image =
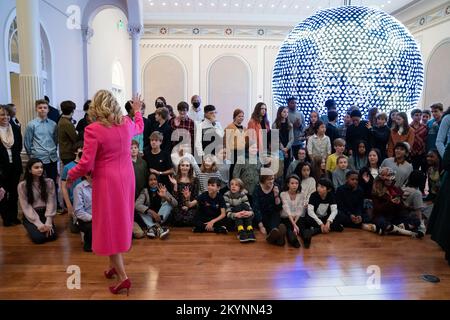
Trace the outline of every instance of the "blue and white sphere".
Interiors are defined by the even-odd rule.
[[[320,11],[297,25],[287,37],[281,47],[275,63],[272,82],[275,107],[287,105],[286,100],[290,97],[296,97],[298,106],[308,119],[311,111],[315,110],[322,114],[327,113],[324,104],[326,100],[333,98],[336,102],[341,123],[349,107],[358,106],[365,117],[369,108],[378,107],[379,111],[387,112],[395,108],[405,112],[417,106],[423,88],[424,68],[420,51],[416,42],[405,26],[385,12],[372,8],[357,6],[345,6]]]

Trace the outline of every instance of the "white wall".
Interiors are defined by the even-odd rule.
[[[82,108],[84,103],[83,84],[83,69],[82,40],[81,31],[78,29],[71,29],[67,28],[67,17],[57,10],[40,0],[40,9],[41,23],[47,35],[49,41],[51,53],[52,85],[52,94],[50,97],[52,105],[59,108],[60,103],[65,100],[71,100],[75,102],[77,106],[76,119],[83,115]],[[49,1],[54,7],[65,13],[68,7],[75,4],[79,6],[82,12],[88,0],[57,0]]]
[[[184,100],[190,103],[190,97],[195,94],[199,94],[202,98],[202,105],[213,104],[218,108],[218,119],[224,126],[232,122],[232,115],[234,107],[239,107],[245,111],[245,123],[249,120],[252,111],[257,102],[264,101],[269,107],[269,118],[272,120],[276,113],[270,110],[272,105],[271,77],[275,59],[282,40],[266,40],[262,41],[241,39],[237,40],[207,39],[200,40],[186,39],[142,39],[141,44],[142,87],[152,92],[148,87],[151,83],[148,73],[144,76],[145,69],[149,61],[160,56],[166,56],[175,57],[178,62],[185,67],[187,81],[186,85],[187,91]],[[247,79],[239,79],[243,85],[249,88],[247,96],[231,97],[226,95],[226,88],[211,88],[209,80],[213,80],[214,86],[226,86],[229,81],[235,81],[232,74],[234,67],[239,68],[241,74],[245,74],[242,69],[248,70],[249,80],[247,85]],[[224,67],[228,67],[228,72],[224,72],[221,80],[216,74],[211,78],[210,70],[214,70],[214,63],[224,57],[233,57],[237,59],[226,59],[227,63]],[[144,96],[147,106],[146,114],[154,111],[154,102],[159,93],[154,92],[151,97]],[[176,106],[179,101],[175,96],[169,93],[165,97],[170,105]],[[173,81],[184,81],[181,79],[177,79],[172,77]],[[162,75],[154,74],[155,80]],[[163,76],[171,78],[170,73]]]
[[[121,10],[114,8],[107,8],[99,12],[93,20],[92,27],[94,34],[90,41],[88,48],[89,89],[88,87],[89,96],[92,97],[98,90],[103,89],[111,90],[112,86],[112,67],[115,61],[119,62],[123,69],[125,96],[131,98],[131,41],[127,29],[128,22],[126,16]],[[123,20],[124,26],[121,30],[117,25],[119,20]],[[81,47],[78,54],[81,56]]]

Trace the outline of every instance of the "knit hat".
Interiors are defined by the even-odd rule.
[[[410,148],[411,150],[410,144],[407,142],[397,142],[394,147],[395,150],[398,147],[404,148],[406,151],[408,155],[410,152]]]

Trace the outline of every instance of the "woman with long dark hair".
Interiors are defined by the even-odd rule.
[[[260,154],[264,151],[270,151],[268,150],[264,150],[263,141],[263,131],[261,130],[266,130],[267,134],[267,149],[270,149],[270,124],[267,115],[267,108],[266,104],[262,102],[258,102],[255,107],[247,126],[249,138],[253,141],[257,141],[258,150]]]
[[[393,129],[394,123],[395,125],[395,119],[400,110],[397,109],[392,109],[389,113],[388,119],[387,122],[387,126],[390,128],[388,129]]]
[[[395,121],[389,138],[388,145],[387,153],[388,157],[394,157],[394,146],[399,142],[407,142],[409,145],[409,149],[411,149],[414,143],[415,133],[414,129],[409,126],[408,121],[407,114],[404,112],[399,112],[395,117]]]
[[[280,155],[282,154],[282,158],[284,158],[283,177],[286,177],[286,173],[291,162],[292,157],[291,156],[291,148],[294,141],[293,125],[290,122],[288,117],[289,113],[288,111],[288,107],[279,107],[277,113],[276,119],[272,126],[272,129],[278,129],[279,133]]]
[[[52,179],[45,178],[44,173],[44,166],[42,161],[36,158],[32,158],[28,162],[25,169],[24,181],[20,182],[18,186],[19,201],[24,215],[23,224],[33,242],[37,244],[40,244],[57,239],[56,232],[53,220],[56,214],[56,203],[55,186]]]

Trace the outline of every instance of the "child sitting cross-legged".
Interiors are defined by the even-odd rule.
[[[301,179],[295,174],[288,177],[286,183],[285,191],[281,192],[280,197],[282,201],[283,209],[281,215],[281,221],[286,227],[287,232],[286,233],[287,239],[289,244],[296,248],[300,248],[300,243],[297,237],[300,231],[298,225],[299,217],[304,216],[305,206],[305,194],[301,190]]]
[[[169,233],[169,228],[161,226],[166,222],[170,215],[173,207],[176,207],[178,204],[177,200],[168,192],[166,187],[158,182],[156,174],[150,172],[148,183],[148,187],[142,190],[135,204],[135,209],[140,215],[147,227],[147,236],[151,238],[156,238],[158,235],[160,239],[165,239]]]
[[[226,206],[224,198],[219,193],[221,182],[218,178],[212,177],[208,179],[207,191],[199,195],[197,199],[198,206],[198,210],[194,218],[194,225],[193,232],[209,232],[222,233],[226,234],[228,232],[226,226],[226,215],[225,210]]]
[[[343,232],[343,227],[339,222],[337,206],[333,189],[333,185],[331,181],[327,179],[319,179],[317,187],[317,191],[312,194],[309,200],[308,213],[304,218],[302,216],[299,220],[300,235],[303,240],[305,248],[310,248],[311,237],[321,233],[326,234],[332,231]]]
[[[370,221],[364,209],[364,191],[358,184],[359,174],[357,171],[351,170],[346,173],[346,183],[338,188],[337,187],[336,196],[337,206],[341,223],[344,227],[359,228],[364,227],[362,226]]]
[[[256,241],[252,225],[252,222],[254,214],[251,208],[248,197],[243,191],[244,187],[242,180],[235,178],[230,181],[230,190],[224,194],[224,198],[226,205],[226,212],[228,217],[234,221],[237,228],[238,233],[238,237],[241,242],[252,242]]]

